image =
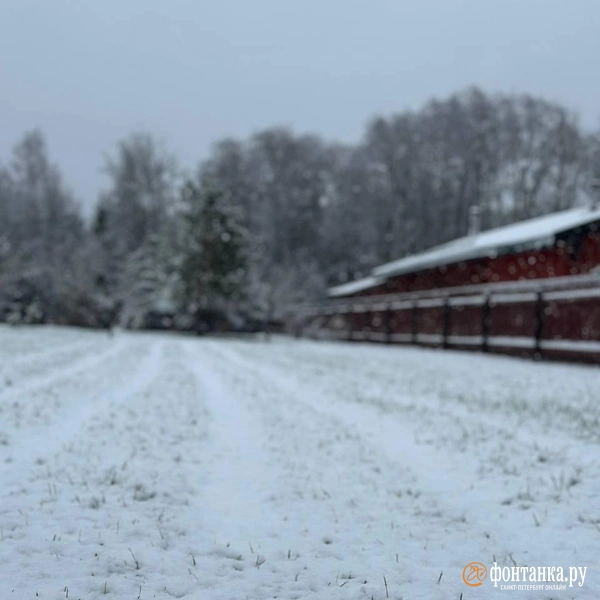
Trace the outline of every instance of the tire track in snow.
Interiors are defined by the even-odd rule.
[[[373,381],[377,395],[396,389],[403,396],[428,397],[438,410],[444,408],[442,401],[449,404],[451,409],[468,409],[470,421],[482,420],[482,425],[505,425],[507,420],[514,419],[511,427],[526,426],[528,430],[563,438],[567,432],[570,438],[592,442],[600,441],[600,406],[596,400],[596,391],[600,383],[600,375],[596,367],[550,363],[537,363],[529,360],[501,356],[396,346],[367,346],[359,344],[309,342],[291,343],[280,343],[286,350],[268,355],[269,361],[274,362],[283,369],[304,370],[310,380],[324,380],[335,381],[335,372],[348,388],[352,382],[364,389],[369,388],[364,382]],[[571,375],[575,371],[581,376],[575,380]],[[487,374],[482,378],[479,367]],[[362,355],[370,357],[365,363]]]
[[[26,380],[30,382],[34,379],[46,376],[50,372],[59,368],[64,368],[64,364],[71,364],[75,361],[83,359],[89,354],[99,351],[97,347],[100,340],[97,337],[94,341],[88,340],[76,342],[71,342],[58,348],[48,348],[15,356],[11,356],[10,350],[5,352],[6,356],[1,360],[0,369],[0,396],[11,389],[14,385]],[[7,370],[9,365],[11,371]]]
[[[422,493],[428,519],[429,538],[436,538],[436,530],[441,526],[455,533],[446,537],[465,541],[455,543],[455,556],[461,556],[461,547],[468,548],[463,555],[464,564],[470,560],[473,546],[477,543],[480,557],[491,564],[493,556],[509,565],[512,552],[521,561],[530,561],[531,538],[544,533],[534,526],[534,520],[553,519],[545,511],[557,506],[555,501],[536,503],[528,488],[523,488],[507,506],[499,501],[510,497],[509,477],[500,478],[482,471],[481,453],[489,444],[493,445],[498,441],[480,434],[468,453],[442,446],[435,447],[435,439],[454,423],[444,423],[444,418],[424,419],[419,410],[397,412],[387,411],[377,404],[348,402],[342,395],[320,390],[314,372],[310,377],[304,372],[295,375],[287,359],[269,361],[279,349],[260,351],[256,345],[251,349],[247,344],[232,343],[218,347],[222,356],[260,377],[268,378],[280,387],[282,397],[293,398],[295,403],[309,407],[323,417],[328,415],[338,419],[359,433],[362,442],[376,448],[382,457],[411,466],[413,458],[419,469],[414,471],[417,487]],[[540,564],[549,564],[566,544],[576,552],[574,539],[567,532],[562,538],[537,546],[535,559]],[[591,491],[580,496],[580,506],[589,505]],[[526,460],[527,455],[518,451],[509,441],[506,448]],[[427,436],[415,437],[415,432],[424,426],[430,428]],[[581,526],[576,511],[570,511],[572,524]],[[360,379],[360,371],[348,376]],[[564,517],[565,512],[561,509],[556,518]],[[531,508],[539,513],[532,517]]]
[[[277,470],[279,482],[275,487],[269,514],[280,510],[288,516],[280,525],[282,536],[300,555],[299,563],[308,571],[304,577],[312,577],[317,590],[344,583],[344,596],[367,598],[378,591],[382,571],[392,585],[410,584],[413,580],[432,581],[413,597],[442,598],[449,590],[434,587],[440,565],[431,562],[435,555],[427,550],[448,544],[448,528],[456,533],[458,547],[465,545],[471,527],[459,518],[438,513],[437,506],[421,495],[418,480],[406,466],[381,453],[381,449],[358,434],[354,425],[348,426],[335,411],[320,410],[316,405],[320,398],[307,402],[312,393],[309,387],[299,386],[287,374],[282,375],[237,355],[227,343],[206,342],[215,356],[213,363],[230,367],[229,393],[238,393],[243,400],[254,404],[263,421],[263,429],[271,455],[279,457]],[[249,350],[256,359],[261,346],[244,344],[240,346]],[[321,565],[315,572],[314,560]]]
[[[371,356],[370,348],[353,347],[341,353],[339,347],[326,344],[313,355],[305,344],[295,348],[288,344],[285,352],[264,348],[267,354],[262,361],[275,362],[281,371],[293,373],[301,382],[308,381],[324,395],[343,398],[345,402],[400,418],[406,415],[418,414],[422,432],[418,434],[419,442],[431,445],[443,458],[447,453],[477,457],[485,475],[503,479],[507,487],[504,499],[517,501],[522,496],[538,499],[554,499],[571,492],[560,480],[580,480],[579,470],[594,478],[600,475],[600,465],[585,457],[593,455],[595,445],[589,435],[600,412],[596,402],[592,410],[588,406],[596,394],[590,391],[600,380],[597,370],[584,366],[551,365],[495,356],[451,354],[423,350],[379,348],[375,372],[369,362],[361,363],[361,356]],[[549,375],[553,375],[541,401],[536,397]],[[570,396],[587,396],[589,400],[570,405]],[[393,356],[397,367],[391,371],[386,363]],[[524,468],[531,472],[526,478],[519,475]],[[561,384],[556,390],[555,371]],[[578,427],[579,423],[587,423],[584,432]],[[525,403],[532,404],[526,412],[522,410]],[[570,412],[569,419],[565,421],[565,411]],[[571,392],[565,398],[564,388]],[[435,386],[429,378],[439,381]],[[573,373],[582,376],[574,380]]]
[[[73,437],[80,433],[85,423],[95,415],[101,413],[111,403],[118,402],[136,393],[146,384],[149,374],[157,369],[160,346],[156,343],[151,345],[148,354],[142,355],[142,360],[136,360],[135,370],[128,373],[128,382],[122,389],[113,389],[111,382],[106,386],[93,390],[91,394],[82,396],[77,395],[59,414],[55,414],[53,423],[43,426],[23,426],[18,437],[13,439],[5,449],[4,461],[5,465],[3,475],[10,471],[24,471],[41,455],[51,455],[55,453]],[[120,344],[106,353],[87,359],[83,359],[79,365],[68,371],[70,375],[61,374],[60,381],[68,381],[73,377],[81,373],[85,377],[97,376],[94,369],[101,367],[110,358],[132,351],[134,346],[130,342]],[[24,396],[23,402],[28,401],[22,390],[16,390],[17,395]],[[85,382],[80,379],[78,384],[85,389]],[[38,381],[36,387],[43,388]],[[105,380],[109,375],[103,375]],[[53,384],[55,379],[51,378]]]
[[[99,352],[90,345],[89,347],[90,353],[73,353],[77,357],[73,364],[66,366],[53,357],[50,363],[44,367],[42,371],[30,379],[25,372],[21,377],[21,381],[16,380],[10,373],[4,374],[11,379],[11,384],[0,390],[0,403],[7,403],[15,397],[23,397],[38,390],[43,390],[55,383],[59,384],[94,370],[109,358],[120,353],[126,353],[130,348],[131,342],[127,342],[125,338],[119,336],[109,347]]]
[[[0,359],[10,358],[12,359],[39,356],[48,352],[48,337],[51,336],[62,345],[72,346],[83,343],[82,337],[94,338],[97,333],[93,330],[87,330],[71,327],[49,326],[35,326],[31,325],[19,326],[10,326],[0,323],[0,333],[3,343],[0,349]]]
[[[245,548],[261,529],[262,496],[268,494],[269,482],[260,479],[267,469],[268,457],[261,446],[264,436],[261,425],[255,415],[245,406],[245,402],[234,396],[224,387],[215,364],[211,364],[210,350],[204,352],[201,360],[195,354],[199,348],[187,345],[187,367],[194,375],[198,391],[209,413],[209,461],[206,465],[206,484],[203,494],[208,506],[206,513],[211,516],[212,522],[207,524],[220,542],[242,544]],[[244,497],[244,502],[240,503],[240,496]]]
[[[478,515],[523,514],[523,527],[506,521],[506,536],[515,537],[511,549],[526,537],[533,554],[523,557],[535,564],[589,564],[597,540],[569,523],[551,529],[557,540],[539,538],[545,527],[534,528],[529,513],[514,506],[497,507],[483,488],[455,489],[460,483],[439,477],[446,471],[465,476],[464,486],[473,482],[470,467],[449,436],[447,446],[427,443],[446,435],[445,428],[456,426],[433,396],[421,398],[433,408],[422,415],[415,400],[397,412],[376,400],[378,386],[360,382],[377,373],[379,364],[390,382],[401,353],[380,362],[381,352],[315,343],[315,359],[309,345],[244,343],[167,336],[122,334],[128,345],[127,353],[106,358],[91,371],[81,373],[79,386],[69,379],[56,382],[56,393],[66,401],[52,413],[36,455],[32,450],[23,469],[0,469],[0,479],[11,484],[13,493],[0,498],[0,598],[65,597],[65,585],[71,598],[184,598],[219,600],[254,598],[353,600],[386,597],[382,579],[385,574],[391,599],[432,600],[473,596],[459,578],[466,561],[485,559],[503,545],[495,530],[485,539],[478,519],[459,520],[467,498],[481,495]],[[12,432],[33,444],[32,427]],[[590,573],[585,591],[598,598],[598,590]],[[475,357],[446,355],[447,360],[471,364]],[[367,392],[369,402],[359,404],[348,394]],[[327,381],[327,367],[317,364],[321,358],[333,366],[332,381]],[[474,449],[487,447],[484,434],[473,439]],[[52,425],[64,419],[58,437],[52,441]],[[414,441],[415,430],[429,434]],[[410,368],[420,369],[416,357]]]
[[[108,385],[96,391],[91,402],[71,406],[68,422],[52,435],[39,435],[40,446],[32,447],[31,442],[38,440],[37,433],[24,440],[23,457],[1,472],[0,527],[4,529],[0,542],[0,565],[13,565],[0,579],[0,597],[30,598],[40,591],[42,597],[64,597],[66,584],[72,597],[93,598],[115,593],[120,597],[137,597],[143,587],[145,597],[168,598],[185,596],[196,580],[189,571],[192,561],[180,539],[190,533],[188,523],[181,519],[194,497],[193,480],[200,461],[197,450],[203,445],[203,435],[197,433],[201,425],[202,405],[198,403],[191,377],[182,361],[179,341],[164,337],[127,335],[136,365],[127,384],[105,372]]]

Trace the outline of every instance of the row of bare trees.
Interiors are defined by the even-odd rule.
[[[328,145],[314,136],[295,136],[287,130],[268,130],[244,142],[229,140],[218,145],[204,168],[235,196],[243,200],[257,236],[266,234],[270,246],[279,248],[274,260],[285,264],[307,250],[328,284],[364,274],[373,265],[414,253],[466,234],[469,206],[480,205],[485,229],[570,207],[586,199],[594,169],[598,164],[598,136],[583,131],[575,115],[563,106],[527,96],[487,95],[475,88],[441,101],[432,101],[421,110],[372,119],[360,144],[353,146]]]
[[[119,306],[122,322],[141,327],[148,312],[186,312],[176,290],[189,288],[190,268],[181,275],[180,264],[197,264],[185,254],[185,195],[181,191],[186,178],[202,198],[207,185],[220,193],[217,204],[224,214],[241,214],[240,221],[235,223],[236,239],[244,239],[245,277],[234,276],[244,286],[242,314],[270,318],[280,315],[289,306],[322,293],[326,287],[366,274],[374,265],[413,253],[466,234],[469,206],[480,205],[485,229],[569,207],[588,200],[590,181],[600,167],[600,134],[584,131],[574,113],[560,105],[525,95],[491,95],[473,88],[446,99],[432,101],[420,110],[371,119],[360,143],[353,145],[330,144],[316,135],[298,135],[285,128],[266,129],[245,140],[225,139],[218,143],[192,176],[186,176],[173,155],[149,134],[137,133],[123,140],[105,166],[110,186],[101,192],[92,223],[86,225],[56,166],[49,162],[41,133],[30,133],[15,149],[12,163],[0,169],[0,276],[4,291],[11,288],[12,313],[0,302],[0,316],[14,315],[15,297],[23,297],[19,318],[57,320],[67,312],[80,315],[66,321],[101,322],[109,317],[89,316],[91,305]],[[31,302],[29,287],[61,300]]]

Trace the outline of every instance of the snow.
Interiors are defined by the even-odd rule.
[[[372,272],[373,277],[381,279],[390,276],[404,274],[434,267],[487,256],[493,256],[502,252],[503,250],[521,246],[525,248],[549,245],[553,243],[556,235],[582,225],[600,221],[600,209],[592,209],[588,207],[578,207],[527,220],[518,223],[463,237],[416,255],[412,255],[377,267]]]
[[[576,290],[570,289],[551,292],[545,292],[543,296],[544,300],[548,301],[565,300],[573,300],[597,298],[600,297],[600,288],[592,289],[586,289]]]
[[[331,297],[345,296],[360,292],[364,290],[369,289],[383,282],[383,279],[374,277],[368,277],[343,284],[328,289],[328,296]]]
[[[380,599],[397,599],[477,599],[503,596],[488,579],[481,588],[466,587],[461,570],[472,560],[502,566],[588,566],[585,585],[554,594],[513,593],[512,598],[599,598],[600,590],[598,547],[600,475],[598,369],[438,350],[271,338],[271,342],[118,332],[114,335],[57,328],[0,328],[0,599],[50,598],[231,599],[243,598]]]

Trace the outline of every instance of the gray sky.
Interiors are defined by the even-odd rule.
[[[442,97],[474,83],[489,91],[524,91],[562,102],[579,112],[585,126],[600,127],[600,33],[600,0],[61,0],[0,0],[0,159],[6,160],[13,145],[27,129],[38,126],[46,133],[53,159],[59,163],[69,184],[88,208],[104,182],[100,170],[103,154],[131,130],[148,130],[161,136],[187,167],[206,156],[211,143],[224,136],[244,136],[269,125],[284,124],[344,141],[359,140],[366,120],[375,114],[417,108],[433,96]]]

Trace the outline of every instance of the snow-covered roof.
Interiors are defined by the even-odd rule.
[[[382,265],[373,269],[371,278],[379,281],[383,278],[408,273],[476,258],[496,255],[515,248],[539,247],[553,243],[556,235],[570,230],[576,227],[600,220],[600,208],[578,207],[510,225],[463,237],[433,248],[422,253],[405,257]],[[355,291],[360,291],[371,286],[366,285]],[[338,286],[335,290],[345,286]],[[368,278],[360,281],[366,282]]]
[[[365,278],[354,281],[329,288],[328,293],[329,297],[347,296],[375,286],[383,282],[383,278],[370,276]]]

